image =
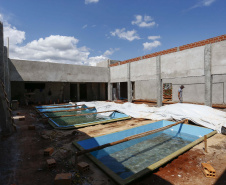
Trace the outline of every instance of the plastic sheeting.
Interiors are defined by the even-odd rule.
[[[220,134],[222,126],[226,126],[226,112],[220,111],[207,106],[201,105],[190,104],[180,103],[163,106],[159,108],[155,107],[150,107],[145,104],[135,104],[131,103],[117,104],[113,102],[93,101],[95,102],[78,102],[77,105],[85,104],[89,107],[96,107],[98,113],[99,112],[111,110],[115,110],[123,113],[135,118],[142,118],[156,120],[171,120],[173,119],[179,121],[185,119],[187,119],[199,125],[212,129],[217,130]],[[113,112],[108,112],[106,113],[102,113],[103,116],[108,116]]]

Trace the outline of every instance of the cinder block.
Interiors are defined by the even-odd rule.
[[[29,125],[28,128],[28,130],[35,130],[35,126],[33,125]]]
[[[48,159],[47,162],[49,170],[50,169],[55,168],[56,167],[56,163],[55,159]]]
[[[71,181],[72,175],[71,173],[60,173],[62,174],[57,174],[55,178],[55,185],[71,185]]]
[[[209,177],[216,178],[216,174],[215,170],[210,164],[206,163],[201,163],[203,172],[206,177]]]
[[[88,165],[86,162],[79,162],[78,164],[78,168],[80,172],[84,173],[89,171],[90,169],[89,163]]]
[[[44,150],[44,156],[52,156],[50,155],[54,152],[54,148],[51,147]]]

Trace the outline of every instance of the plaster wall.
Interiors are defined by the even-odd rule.
[[[212,74],[225,74],[226,72],[226,41],[221,41],[223,42],[220,42],[212,44]]]
[[[127,82],[128,78],[127,80],[127,65],[118,65],[120,66],[115,66],[110,68],[110,72],[111,76],[110,75],[111,81],[112,83],[117,82]]]
[[[198,47],[181,51],[164,55],[161,56],[161,66],[162,78],[175,78],[182,77],[199,76],[203,76],[204,74],[204,46],[200,47]]]
[[[204,103],[205,98],[204,94],[205,92],[205,85],[204,83],[202,84],[187,84],[183,90],[183,101],[186,102],[200,103]],[[179,102],[178,95],[178,90],[180,86],[181,85],[172,85],[172,100],[176,102]]]
[[[213,104],[222,104],[222,103],[226,104],[226,74],[224,75],[213,75],[212,79],[213,85],[213,89],[212,96]]]
[[[156,80],[144,80],[142,81],[135,81],[135,99],[141,99],[152,100],[156,100],[157,96],[156,94],[157,92],[156,88],[157,88],[156,84]]]
[[[99,67],[108,67],[108,60],[104,61],[102,61],[97,63],[96,66]]]
[[[108,69],[103,67],[82,66],[78,65],[66,64],[55,63],[41,62],[33,61],[17,60],[11,59],[10,66],[10,80],[13,81],[28,81],[51,82],[107,82],[108,80]]]
[[[131,81],[138,81],[143,80],[156,79],[156,58],[154,57],[155,58],[150,58],[141,60],[134,62],[131,63],[130,69]]]

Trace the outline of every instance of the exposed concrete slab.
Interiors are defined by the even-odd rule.
[[[118,65],[120,66],[115,66],[110,68],[111,79],[111,83],[118,82],[127,82],[127,65]]]
[[[103,67],[82,66],[78,65],[66,64],[55,63],[41,62],[34,61],[18,60],[11,59],[10,66],[10,70],[11,72],[10,77],[11,81],[36,81],[65,82],[108,82],[108,69]]]
[[[224,102],[224,83],[215,83],[213,84],[212,99],[212,103],[215,104],[223,104]]]
[[[183,101],[186,102],[203,103],[204,103],[205,97],[204,98],[205,90],[205,85],[204,83],[202,84],[187,84],[183,90]],[[178,97],[178,90],[180,86],[181,85],[173,85],[172,88],[172,100],[176,102],[179,102]]]
[[[135,84],[135,99],[141,99],[152,100],[156,100],[157,98],[156,90],[157,88],[156,84],[156,80],[147,80],[143,81],[136,81]]]
[[[205,82],[205,105],[212,107],[212,82],[211,65],[211,44],[209,44],[205,46],[204,57],[204,66]]]
[[[171,83],[175,85],[181,85],[194,84],[198,84],[203,83],[204,85],[205,81],[205,77],[203,76],[200,76],[196,77],[190,77],[174,78],[170,78],[162,79],[163,83]]]
[[[203,64],[204,58],[204,46],[200,47],[198,47],[173,53],[164,55],[161,56],[161,64],[162,78],[171,78],[182,77],[199,76],[203,76],[204,74],[204,62]]]
[[[134,62],[131,63],[131,81],[147,80],[152,79],[156,79],[156,57],[153,58],[145,59]]]
[[[223,42],[220,42],[212,44],[212,74],[225,74],[226,72],[226,41],[221,41]]]

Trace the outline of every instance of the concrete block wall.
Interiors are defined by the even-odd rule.
[[[226,104],[226,39],[226,35],[222,35],[217,37],[166,50],[127,60],[110,65],[111,74],[110,78],[112,82],[120,82],[125,81],[126,77],[127,63],[130,63],[130,80],[135,82],[135,99],[146,99],[151,100],[157,98],[158,88],[157,82],[159,77],[156,70],[157,57],[160,57],[161,86],[165,83],[172,83],[173,95],[172,97],[173,101],[178,101],[178,92],[179,86],[183,84],[185,87],[183,96],[185,102],[201,103],[205,103],[211,106],[211,103],[216,104]],[[208,87],[208,83],[212,85]]]

